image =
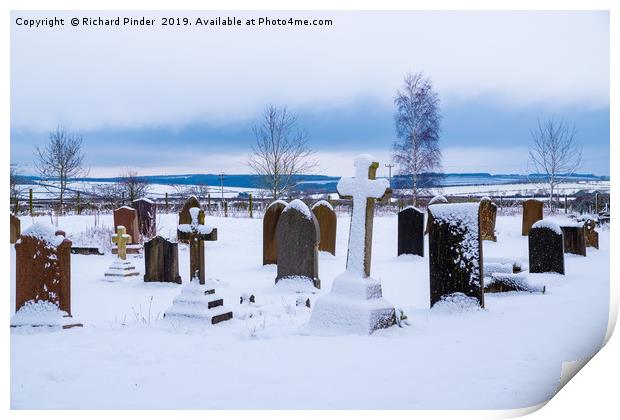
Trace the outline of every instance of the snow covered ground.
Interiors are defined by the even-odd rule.
[[[72,255],[72,313],[85,327],[58,332],[11,331],[11,406],[15,409],[92,409],[103,408],[180,409],[221,408],[321,409],[516,408],[537,404],[552,397],[558,384],[562,362],[587,357],[600,349],[607,325],[609,300],[609,231],[600,231],[600,251],[588,247],[588,257],[566,255],[566,275],[529,274],[529,282],[547,285],[547,294],[486,294],[486,310],[461,310],[457,307],[429,308],[428,258],[397,255],[397,217],[375,218],[372,269],[373,277],[382,281],[384,297],[406,312],[411,326],[378,331],[370,336],[311,336],[302,334],[312,309],[295,305],[297,295],[275,286],[276,266],[262,266],[262,220],[207,217],[207,224],[218,227],[218,241],[206,243],[207,276],[219,283],[217,290],[236,317],[217,326],[187,325],[161,320],[161,315],[180,291],[181,285],[144,283],[140,275],[114,284],[100,280],[114,257]],[[498,243],[485,242],[483,256],[527,258],[527,238],[521,236],[521,217],[497,217]],[[334,277],[344,271],[349,220],[338,218],[337,257],[321,252],[319,268],[323,294],[330,290]],[[94,226],[93,216],[60,217],[59,226],[71,236]],[[174,236],[178,217],[172,214],[159,216],[160,233]],[[180,275],[188,282],[189,254],[186,245],[179,245]],[[256,306],[239,305],[239,296],[244,293],[256,294]],[[11,266],[11,308],[14,308],[15,266]],[[112,225],[112,215],[101,216],[100,223]],[[143,259],[134,256],[138,268],[144,273]],[[22,230],[32,223],[31,217],[23,217]],[[16,253],[11,245],[12,262]]]

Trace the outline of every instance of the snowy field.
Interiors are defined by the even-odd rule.
[[[566,275],[529,274],[529,282],[547,285],[547,294],[486,294],[486,310],[429,307],[428,258],[397,255],[397,217],[375,218],[372,269],[373,277],[382,281],[385,298],[404,310],[410,320],[410,327],[381,330],[370,336],[306,336],[303,330],[312,309],[295,306],[296,294],[274,286],[276,266],[262,266],[262,220],[207,217],[207,223],[218,227],[218,241],[206,244],[207,276],[220,282],[217,291],[234,314],[234,319],[215,326],[177,324],[160,318],[180,290],[181,285],[144,283],[139,276],[113,284],[100,280],[114,256],[72,256],[72,313],[85,326],[60,332],[11,331],[11,406],[15,409],[415,409],[487,409],[518,408],[538,404],[554,396],[563,362],[590,356],[600,348],[607,326],[609,299],[609,230],[600,231],[600,250],[588,248],[588,257],[566,255]],[[484,256],[520,258],[527,264],[527,238],[521,236],[521,216],[497,217],[498,243],[484,242]],[[330,290],[333,278],[344,270],[349,220],[338,218],[337,257],[321,252],[319,268],[323,294]],[[60,217],[59,225],[70,237],[94,225],[93,216]],[[160,231],[165,237],[175,232],[178,216],[171,214],[158,216]],[[180,275],[188,282],[189,254],[186,244],[179,247]],[[239,296],[244,293],[256,294],[256,305],[239,305]],[[15,299],[15,266],[11,266],[11,309]],[[145,265],[141,256],[130,256],[143,274]],[[112,226],[112,215],[101,216],[100,223]],[[23,217],[22,230],[32,223],[31,217]],[[38,220],[49,224],[49,216]],[[16,253],[11,245],[12,262]]]

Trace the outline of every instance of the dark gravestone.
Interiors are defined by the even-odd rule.
[[[586,238],[586,247],[593,247],[597,249],[599,248],[599,235],[596,229],[596,221],[591,219],[585,221],[584,226]]]
[[[144,243],[145,272],[144,279],[145,282],[168,282],[181,284],[182,282],[179,272],[178,261],[178,244],[168,241],[159,235]]]
[[[143,241],[152,238],[156,235],[156,224],[157,206],[155,202],[146,198],[140,198],[132,202],[132,207],[136,210],[138,219],[138,229]]]
[[[543,219],[543,204],[540,200],[530,199],[523,202],[522,235],[524,236],[528,236],[531,226],[538,221]]]
[[[429,209],[431,205],[438,204],[447,204],[448,200],[442,195],[436,195],[428,202]],[[430,226],[432,223],[432,216],[431,212],[427,210],[427,217],[426,228],[424,233],[427,234],[429,233]]]
[[[200,202],[198,200],[195,196],[190,196],[184,204],[179,214],[179,224],[192,224],[192,219],[190,213],[190,209],[196,207],[201,208]]]
[[[190,280],[197,280],[201,285],[205,285],[205,248],[204,241],[217,241],[217,228],[205,225],[205,216],[204,211],[197,207],[190,210],[191,223],[179,225],[177,231],[177,236],[179,240],[183,240],[189,243],[190,253]]]
[[[429,207],[428,211],[432,218],[432,222],[429,227],[429,258],[430,280],[430,302],[431,306],[444,298],[448,298],[456,294],[463,294],[477,300],[480,306],[484,308],[484,292],[482,246],[479,223],[479,203],[460,203],[458,204],[436,204]]]
[[[531,227],[528,238],[529,254],[529,269],[531,273],[538,273],[555,272],[560,274],[564,274],[564,243],[562,230],[555,222],[544,220],[536,223]]]
[[[278,252],[278,247],[276,235],[276,228],[282,212],[286,206],[286,202],[278,200],[271,203],[265,212],[263,220],[263,265],[272,264],[277,264]]]
[[[12,214],[10,214],[10,243],[13,244],[16,242],[19,237],[21,233],[21,223],[19,218]]]
[[[320,231],[318,222],[310,209],[300,200],[296,199],[289,203],[280,216],[276,229],[276,238],[278,245],[278,264],[276,283],[284,279],[291,279],[297,282],[307,280],[317,288],[320,288],[320,281],[318,275],[318,245],[320,241]]]
[[[138,226],[138,222],[137,211],[129,206],[124,206],[114,210],[113,214],[114,222],[114,231],[117,231],[118,226],[124,226],[127,234],[131,236],[131,244],[138,244],[140,241],[140,235]]]
[[[492,202],[490,198],[484,197],[480,202],[480,228],[482,240],[498,241],[495,234],[496,217],[497,211],[497,206]]]
[[[326,200],[322,200],[312,205],[312,210],[318,222],[320,230],[320,237],[319,250],[331,253],[333,255],[335,255],[337,223],[337,217],[332,206]]]
[[[424,213],[420,210],[414,207],[408,207],[398,213],[398,255],[409,254],[424,256]]]
[[[564,239],[564,252],[579,255],[586,256],[586,234],[585,229],[582,223],[574,224],[561,226],[562,231]]]

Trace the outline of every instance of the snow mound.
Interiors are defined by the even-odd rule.
[[[283,213],[291,209],[294,209],[300,212],[306,218],[310,220],[312,220],[312,213],[310,209],[308,207],[303,201],[299,199],[296,199],[292,201],[284,208]]]
[[[129,206],[121,206],[121,207],[116,210],[124,209],[127,209],[135,211],[135,209]]]
[[[486,260],[483,264],[483,270],[485,278],[490,276],[494,273],[504,273],[513,274],[513,264],[509,263],[491,262],[486,262]],[[485,287],[487,284],[486,279],[485,281]]]
[[[482,310],[477,299],[466,295],[462,293],[459,292],[443,296],[430,310],[444,312],[452,314],[458,313],[473,312]]]
[[[543,219],[536,222],[532,225],[531,229],[542,229],[544,228],[552,230],[552,231],[557,234],[561,236],[562,232],[560,225],[554,221],[547,219]]]
[[[44,242],[48,248],[56,248],[62,243],[65,238],[63,235],[56,235],[56,229],[51,225],[39,223],[35,223],[29,227],[22,232],[20,236],[27,236],[32,237]]]
[[[320,206],[324,206],[328,208],[332,211],[334,211],[333,207],[332,206],[328,201],[324,200],[321,200],[317,202],[312,206],[312,209],[316,208]]]
[[[428,205],[441,204],[447,204],[448,202],[448,200],[442,195],[436,195],[429,201]]]
[[[303,276],[291,276],[287,277],[283,277],[276,282],[275,286],[279,289],[285,290],[297,293],[316,293],[317,291],[311,278]]]
[[[530,284],[526,275],[522,274],[504,273],[495,272],[491,274],[490,278],[485,281],[485,287],[490,287],[497,284],[505,287],[512,291],[537,292],[545,292],[544,286],[539,286]]]
[[[30,300],[23,305],[15,314],[11,320],[11,326],[16,327],[22,327],[26,326],[35,327],[44,327],[61,328],[64,326],[75,323],[72,318],[68,316],[67,312],[60,310],[56,304],[48,301],[38,301]]]

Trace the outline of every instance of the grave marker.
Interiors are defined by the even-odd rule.
[[[204,241],[217,241],[217,228],[212,227],[205,225],[205,212],[198,207],[190,208],[191,224],[179,224],[177,232],[177,237],[181,240],[188,242],[190,247],[190,276],[191,280],[197,279],[200,285],[205,285],[205,255],[204,257],[205,248]]]
[[[335,255],[337,224],[337,218],[333,208],[326,200],[320,200],[312,206],[312,210],[318,222],[320,230],[320,234],[319,251],[324,251]]]
[[[488,240],[496,242],[497,238],[495,232],[496,219],[497,211],[497,206],[493,203],[489,197],[483,197],[480,202],[480,228],[482,240]]]
[[[599,235],[596,229],[596,221],[591,219],[585,220],[584,226],[586,238],[586,247],[593,247],[599,250]]]
[[[424,256],[424,213],[420,210],[412,206],[411,206],[404,209],[398,213],[398,246],[397,255],[410,254]]]
[[[555,272],[563,275],[565,269],[564,262],[564,242],[562,229],[554,222],[547,220],[542,220],[537,222],[531,227],[528,239],[529,255],[529,271],[532,273],[538,273]]]
[[[157,232],[156,226],[157,206],[155,202],[145,197],[132,201],[132,207],[137,211],[138,225],[138,229],[141,236],[142,242],[155,236]]]
[[[130,244],[138,244],[140,240],[140,235],[138,225],[138,220],[137,211],[129,206],[124,206],[114,210],[113,214],[114,222],[114,228],[116,231],[118,227],[121,226],[125,227],[127,233],[131,238]]]
[[[263,265],[273,264],[277,264],[278,248],[276,233],[277,224],[282,212],[287,204],[285,201],[280,200],[276,200],[269,205],[265,212],[263,219]]]
[[[583,223],[573,223],[571,224],[561,225],[564,241],[564,252],[579,255],[586,256],[586,231]]]
[[[144,244],[145,271],[144,282],[168,282],[181,284],[182,282],[179,272],[178,261],[178,243],[171,242],[160,236],[156,236]]]
[[[10,217],[10,243],[13,244],[15,243],[21,234],[21,224],[20,219],[13,214],[11,212]]]
[[[523,202],[522,235],[524,236],[528,236],[531,226],[538,221],[543,219],[543,204],[541,201],[534,199],[524,200]]]
[[[139,273],[136,269],[134,264],[127,260],[127,247],[132,241],[131,235],[127,234],[125,226],[119,225],[117,228],[117,233],[112,235],[111,241],[117,245],[117,258],[115,258],[112,264],[104,274],[104,280],[109,281],[115,281],[122,278],[139,275]]]

